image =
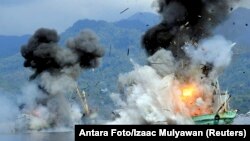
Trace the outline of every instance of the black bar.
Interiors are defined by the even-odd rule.
[[[132,137],[136,136],[141,137],[164,137],[164,139],[178,140],[189,139],[204,139],[215,140],[230,139],[245,140],[249,139],[250,125],[221,125],[217,126],[209,125],[75,125],[75,141],[80,141],[87,137],[106,137],[104,136],[111,137]]]

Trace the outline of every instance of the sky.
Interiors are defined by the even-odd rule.
[[[0,35],[18,35],[31,34],[38,28],[43,27],[56,29],[59,33],[62,32],[69,27],[73,25],[73,23],[80,19],[92,19],[97,20],[116,21],[130,16],[137,12],[156,12],[152,7],[153,0],[0,0]],[[122,14],[119,13],[128,7],[130,9]]]

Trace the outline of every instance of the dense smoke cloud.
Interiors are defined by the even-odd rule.
[[[35,70],[35,72],[33,78],[34,78],[43,71],[53,69],[60,68],[61,66],[58,62],[56,58],[57,51],[61,48],[57,47],[57,42],[59,41],[59,37],[57,34],[55,30],[41,29],[40,29],[36,31],[36,32],[30,39],[27,45],[22,46],[21,51],[22,56],[26,59],[24,65],[26,67],[30,67]]]
[[[115,111],[120,116],[115,119],[107,124],[169,124],[192,124],[193,122],[189,117],[187,109],[183,104],[179,96],[179,91],[175,79],[174,75],[166,75],[164,78],[158,74],[155,69],[149,66],[142,66],[136,65],[134,70],[126,74],[121,75],[119,79],[119,85],[123,96],[121,97],[117,94],[113,94],[112,98],[116,104],[122,108]],[[125,99],[121,98],[125,95]],[[178,112],[175,111],[178,109]]]
[[[72,126],[76,122],[80,122],[83,114],[83,108],[81,111],[77,102],[70,102],[65,98],[66,94],[75,93],[78,86],[76,80],[79,76],[82,69],[86,69],[98,67],[101,59],[104,55],[104,50],[97,37],[91,30],[82,30],[79,35],[68,40],[66,49],[58,45],[59,37],[55,30],[42,28],[37,30],[26,45],[22,46],[21,53],[25,60],[24,66],[32,69],[34,73],[30,78],[30,80],[36,80],[36,85],[27,86],[23,93],[25,94],[20,102],[22,106],[20,108],[21,112],[28,116],[29,121],[26,128],[31,129],[40,130],[46,128],[59,127],[61,126],[68,127]]]
[[[186,43],[196,43],[200,40],[210,35],[213,28],[221,22],[227,18],[227,14],[233,9],[232,4],[239,0],[157,0],[155,4],[157,7],[159,13],[162,17],[161,23],[148,30],[143,37],[142,43],[148,54],[148,55],[152,55],[161,48],[169,49],[173,54],[175,58],[184,58],[185,54],[181,47]]]
[[[49,72],[53,72],[63,70],[61,69],[72,67],[78,64],[82,68],[93,68],[98,66],[100,58],[104,55],[104,51],[101,45],[99,45],[97,36],[92,31],[86,30],[81,32],[77,37],[73,38],[68,41],[68,48],[62,48],[58,46],[59,37],[56,31],[54,30],[41,28],[35,32],[35,33],[30,39],[27,45],[22,46],[21,53],[25,60],[24,66],[32,68],[35,71],[33,76],[31,76],[31,79],[35,79],[39,74],[45,71]]]
[[[13,132],[13,130],[15,127],[15,122],[12,122],[16,120],[16,118],[20,113],[20,112],[17,105],[17,101],[14,101],[15,98],[17,98],[9,93],[7,93],[3,92],[0,88],[0,101],[1,105],[0,110],[1,115],[0,118],[0,133],[8,133]]]
[[[89,30],[89,31],[82,32],[76,37],[68,41],[67,45],[71,50],[79,56],[80,66],[84,68],[98,67],[100,61],[99,59],[104,55],[104,51],[102,47],[98,42],[98,40],[96,36],[93,32]]]

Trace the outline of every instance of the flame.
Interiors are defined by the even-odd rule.
[[[194,93],[195,90],[194,87],[187,87],[182,89],[182,93],[183,97],[191,97]]]
[[[182,95],[181,96],[182,100],[186,103],[189,102],[187,103],[194,102],[200,95],[199,90],[197,86],[198,85],[193,84],[195,83],[189,83],[191,84],[186,84],[181,87],[181,91]]]
[[[195,116],[200,115],[206,113],[210,113],[205,111],[209,111],[209,109],[205,108],[206,109],[202,108],[202,105],[199,105],[198,102],[200,99],[201,101],[203,97],[203,93],[200,87],[197,83],[193,82],[192,83],[188,83],[181,85],[180,89],[181,91],[181,99],[186,106],[189,111],[190,116]]]

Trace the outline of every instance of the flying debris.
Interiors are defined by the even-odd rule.
[[[130,51],[129,47],[127,51],[127,56],[129,56],[130,52]]]
[[[112,113],[112,119],[115,119],[120,117],[119,113],[118,113],[114,111],[110,112]]]
[[[202,72],[207,78],[209,74],[212,70],[213,68],[213,65],[209,63],[205,65],[204,64],[202,68]]]
[[[230,47],[231,48],[232,48],[238,43],[232,43]]]
[[[125,9],[119,13],[121,14],[127,11],[128,10],[130,9],[128,8]]]

